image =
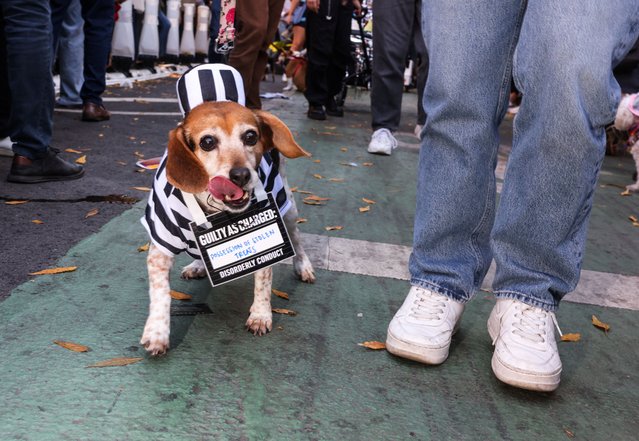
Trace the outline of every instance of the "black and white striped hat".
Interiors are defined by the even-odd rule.
[[[238,71],[232,67],[228,65],[217,63],[206,63],[194,67],[185,72],[177,82],[176,86],[180,110],[184,117],[192,109],[203,102],[210,101],[233,101],[245,106],[245,95],[242,77]]]

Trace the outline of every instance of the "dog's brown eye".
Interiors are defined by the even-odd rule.
[[[245,133],[244,134],[242,138],[245,145],[253,146],[257,143],[258,139],[258,137],[257,133],[253,130],[250,130]]]
[[[205,151],[210,151],[216,148],[218,144],[218,140],[214,137],[209,135],[205,135],[207,136],[202,137],[200,141],[200,147]]]

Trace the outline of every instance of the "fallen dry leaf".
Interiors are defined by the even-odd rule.
[[[38,224],[42,224],[45,223],[41,220],[35,219],[31,221],[32,223],[36,224],[40,225]]]
[[[628,217],[630,221],[634,223],[639,222],[639,218],[638,220],[637,217],[633,215],[631,215]]]
[[[96,208],[91,210],[85,214],[85,218],[91,217],[97,215],[99,213],[99,209]]]
[[[359,212],[363,213],[366,212],[370,211],[370,206],[366,206],[364,207],[359,207]]]
[[[566,435],[570,438],[574,438],[575,436],[574,432],[568,429],[565,428],[563,429]]]
[[[127,163],[123,161],[116,161],[116,163],[120,165],[125,166],[127,165]]]
[[[75,271],[77,268],[77,266],[73,266],[69,267],[61,267],[45,269],[37,272],[29,273],[29,275],[49,275],[62,273],[71,272]]]
[[[131,188],[136,190],[150,192],[151,190],[150,188],[146,187],[139,187],[135,186],[137,187],[131,187]]]
[[[296,316],[297,314],[295,311],[287,309],[281,308],[274,308],[273,307],[272,312],[280,314],[288,315],[292,316]]]
[[[316,196],[318,195],[311,195],[303,199],[305,199],[306,200],[323,201],[327,201],[332,199],[331,198]]]
[[[313,176],[317,179],[323,179],[323,176],[319,174],[313,174]]]
[[[319,163],[322,161],[320,159],[316,159],[312,161],[315,163]]]
[[[285,292],[276,289],[272,289],[273,294],[277,296],[278,297],[288,300],[289,300],[289,295]]]
[[[309,205],[326,205],[318,201],[312,200],[303,199],[302,203]]]
[[[298,188],[296,185],[295,187],[291,187],[290,190],[292,192],[297,192]]]
[[[369,199],[365,198],[362,198],[362,201],[368,204],[376,204],[376,201]]]
[[[376,341],[366,341],[362,343],[358,343],[359,346],[361,346],[374,350],[381,350],[386,349],[386,346],[384,342]]]
[[[144,154],[140,153],[139,151],[135,151],[134,154],[136,156],[139,158],[142,158],[140,159],[144,158]]]
[[[365,162],[361,164],[364,166],[367,167],[372,167],[374,164],[370,162]]]
[[[303,223],[307,222],[307,219],[305,218],[297,218],[296,221],[296,223]]]
[[[561,341],[570,342],[576,342],[580,341],[581,336],[580,333],[566,333],[568,334],[563,334],[561,337]]]
[[[85,367],[90,368],[97,368],[106,367],[123,366],[132,364],[144,360],[140,357],[119,357],[121,358],[116,358],[105,360]]]
[[[12,200],[10,201],[6,201],[5,204],[8,205],[17,205],[24,204],[30,201],[26,200]]]
[[[331,182],[344,182],[344,178],[329,178],[331,179],[327,179]]]
[[[80,164],[82,164],[81,165],[86,163],[86,155],[83,155],[75,160],[75,163]]]
[[[176,300],[187,301],[192,299],[192,295],[173,290],[170,290],[170,297]]]
[[[76,352],[87,352],[91,349],[87,346],[71,342],[68,342],[59,340],[55,340],[52,342],[66,349]]]
[[[631,194],[631,192],[630,191],[626,189],[627,190],[625,190],[619,194],[622,196],[630,196]]]
[[[137,251],[140,252],[144,252],[149,250],[150,245],[151,244],[147,242],[147,243],[137,248]]]
[[[592,324],[596,327],[603,330],[604,332],[608,332],[610,329],[610,325],[600,321],[595,315],[592,315]]]
[[[343,226],[326,226],[325,229],[326,231],[341,230],[343,229]]]
[[[136,137],[134,136],[129,136],[129,139],[132,140],[136,140]]]
[[[67,148],[66,150],[65,148],[65,152],[77,154],[82,154],[82,152],[71,148]]]
[[[344,147],[343,147],[339,149],[343,152],[347,152],[348,150],[348,148]]]
[[[313,193],[309,191],[301,190],[297,190],[298,193],[303,194],[307,194],[312,195]]]

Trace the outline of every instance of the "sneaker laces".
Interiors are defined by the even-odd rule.
[[[514,318],[519,320],[512,325],[516,329],[512,332],[525,340],[535,343],[541,343],[545,342],[546,331],[545,329],[547,318],[549,315],[560,336],[563,335],[557,321],[554,313],[547,311],[528,305],[515,305],[516,311]],[[493,342],[493,346],[499,337],[497,336]]]
[[[397,147],[397,141],[392,134],[388,129],[383,128],[375,131],[373,135],[373,139],[380,142],[385,143],[389,143],[393,149]]]
[[[419,290],[411,308],[411,316],[420,320],[430,320],[434,321],[441,320],[441,316],[445,310],[449,299],[444,296],[438,295],[427,290]]]

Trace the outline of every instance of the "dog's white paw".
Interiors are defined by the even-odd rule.
[[[169,347],[169,329],[168,327],[156,322],[151,322],[151,320],[147,320],[142,337],[140,342],[151,355],[155,356],[165,354]]]
[[[294,268],[295,272],[302,281],[308,283],[314,283],[316,279],[313,267],[310,261],[306,255],[300,256],[296,255],[293,260]]]
[[[194,260],[192,263],[184,267],[181,273],[181,278],[186,279],[197,279],[206,277],[206,271],[204,263],[202,260]]]
[[[261,313],[251,312],[246,324],[247,329],[255,335],[263,335],[272,330],[272,314],[269,310],[268,314],[267,312]]]
[[[626,186],[626,190],[630,191],[631,192],[639,192],[639,182],[636,183],[631,185]]]

